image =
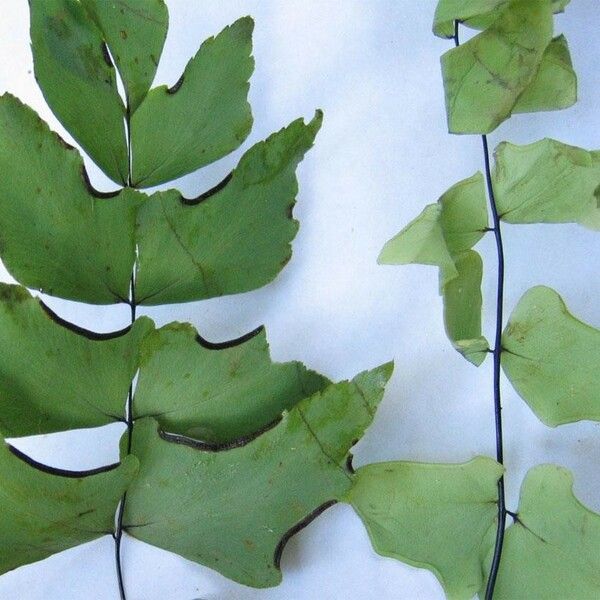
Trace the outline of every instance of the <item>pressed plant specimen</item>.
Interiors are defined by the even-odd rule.
[[[36,78],[54,114],[94,161],[122,189],[100,194],[91,184],[79,152],[55,135],[34,111],[9,94],[0,97],[0,163],[5,176],[0,184],[0,255],[7,269],[22,285],[0,285],[0,344],[15,349],[0,358],[0,434],[12,438],[123,422],[120,464],[85,473],[70,473],[38,464],[7,444],[2,444],[0,474],[3,509],[0,519],[0,571],[4,572],[98,537],[113,535],[119,596],[126,598],[120,541],[126,534],[210,567],[239,582],[260,588],[280,582],[279,562],[286,540],[348,491],[353,484],[347,454],[370,423],[392,370],[389,363],[338,385],[297,363],[272,363],[263,328],[226,343],[210,343],[188,324],[175,323],[159,328],[137,312],[145,306],[193,301],[255,289],[271,281],[288,262],[298,225],[292,214],[297,188],[296,167],[312,145],[323,118],[319,110],[309,124],[300,119],[247,150],[236,167],[218,186],[187,199],[175,189],[147,195],[141,189],[163,184],[221,158],[241,145],[251,130],[252,118],[247,96],[254,63],[251,54],[252,20],[245,16],[202,44],[175,86],[151,88],[168,28],[167,6],[160,0],[31,0],[31,34]],[[109,334],[98,334],[70,325],[25,289],[91,304],[127,304],[131,310],[131,327]]]

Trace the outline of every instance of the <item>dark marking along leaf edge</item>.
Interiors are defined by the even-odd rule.
[[[158,434],[160,438],[167,442],[186,446],[199,451],[214,453],[221,452],[243,447],[247,445],[277,426],[283,418],[280,416],[259,430],[250,434],[229,442],[220,444],[209,443],[192,438],[183,435],[166,433],[158,426]]]
[[[316,519],[327,510],[339,502],[336,500],[330,500],[320,506],[306,517],[291,528],[284,534],[277,546],[273,558],[275,567],[279,570],[281,570],[281,559],[286,546],[290,539],[308,526]]]
[[[112,471],[119,467],[123,463],[115,463],[94,469],[83,471],[73,471],[61,469],[38,462],[10,444],[5,443],[9,450],[15,457],[37,470],[52,475],[69,478],[82,478]]]
[[[198,332],[196,335],[196,341],[204,348],[208,350],[222,350],[238,346],[243,344],[255,337],[264,331],[264,326],[262,325],[238,338],[222,342],[211,342],[202,337]]]
[[[182,86],[185,80],[185,73],[181,75],[179,79],[173,86],[166,89],[166,93],[170,95],[173,95],[177,93]]]
[[[80,166],[80,171],[84,186],[90,195],[99,199],[109,199],[118,196],[124,189],[119,189],[112,192],[102,192],[94,188],[91,182],[81,154],[79,149],[64,140],[62,136],[52,129],[50,127],[31,106],[21,101],[20,99],[9,92],[6,92],[0,95],[0,100],[6,98],[13,102],[17,103],[33,114],[40,125],[44,129],[53,137],[55,142],[61,146],[65,151],[76,155],[76,159]]]
[[[181,196],[181,201],[183,205],[190,206],[195,206],[215,195],[226,187],[233,178],[233,170],[220,182],[210,189],[205,192],[194,198],[189,199]]]
[[[104,341],[118,338],[124,336],[130,332],[132,328],[132,324],[118,331],[105,333],[99,333],[83,328],[60,317],[41,300],[38,300],[39,304],[48,317],[56,324],[76,334],[86,338],[92,341]]]
[[[183,445],[204,452],[220,452],[242,447],[257,439],[262,435],[277,426],[281,421],[281,417],[249,436],[244,437],[229,443],[219,445],[202,442],[185,436],[166,433],[158,426],[157,430],[160,438],[167,442]],[[336,500],[329,500],[318,507],[303,519],[290,528],[282,537],[275,550],[273,559],[274,565],[277,570],[281,570],[281,559],[286,546],[291,538],[310,525],[316,519],[327,510],[339,502]]]

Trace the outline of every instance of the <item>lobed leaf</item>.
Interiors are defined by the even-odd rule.
[[[119,466],[86,473],[76,473],[47,468],[29,459],[0,439],[0,503],[2,507],[0,514],[0,574],[24,565],[44,559],[54,554],[112,533],[114,529],[114,517],[119,501],[135,475],[139,462],[132,456],[125,458]]]
[[[176,191],[159,193],[150,197],[129,188],[115,194],[101,194],[90,186],[80,155],[50,130],[32,110],[8,94],[0,97],[0,169],[12,175],[0,181],[0,256],[9,272],[25,286],[64,298],[98,304],[127,302],[132,271],[137,263],[137,299],[140,305],[190,301],[251,290],[271,282],[291,257],[291,242],[299,228],[291,214],[298,188],[295,172],[298,164],[312,145],[322,121],[321,112],[307,125],[299,120],[250,149],[224,184],[194,200],[186,200]]]
[[[78,0],[29,0],[31,16],[31,36],[35,73],[36,78],[51,109],[64,126],[108,176],[116,182],[126,184],[128,177],[128,153],[125,129],[125,107],[118,93],[115,69],[108,53],[101,33]]]
[[[48,103],[62,123],[108,176],[118,183],[127,184],[130,178],[130,151],[127,139],[126,115],[130,124],[133,187],[149,187],[172,180],[219,159],[237,148],[246,139],[252,124],[250,107],[247,101],[248,81],[254,66],[251,54],[253,22],[249,17],[241,19],[215,37],[204,42],[196,56],[189,62],[179,82],[171,88],[161,86],[148,92],[154,78],[167,33],[168,12],[163,0],[124,0],[118,3],[95,0],[31,0],[31,34],[36,76]],[[127,108],[119,96],[113,57],[121,75],[127,99]]]
[[[507,376],[517,391],[539,418],[547,425],[554,426],[586,419],[600,420],[600,400],[598,393],[600,386],[600,373],[598,366],[600,359],[600,331],[583,323],[570,314],[564,302],[556,292],[548,288],[540,286],[531,289],[522,297],[511,316],[503,335],[502,366]]]
[[[573,68],[567,39],[562,35],[553,39],[546,49],[541,61],[540,67],[534,79],[530,85],[519,98],[513,109],[513,113],[519,113],[562,110],[575,104],[577,100],[577,76]]]
[[[391,374],[391,365],[385,365],[348,382],[332,385],[299,403],[284,415],[277,425],[257,437],[236,441],[224,447],[214,447],[182,437],[162,433],[158,423],[149,417],[139,420],[134,431],[132,451],[141,461],[140,474],[129,490],[124,521],[127,532],[138,539],[176,553],[188,559],[210,567],[238,582],[255,587],[273,586],[280,582],[279,559],[287,538],[350,489],[352,479],[345,464],[347,452],[370,423],[386,382]]]
[[[131,190],[124,190],[113,198],[95,191],[90,185],[79,153],[65,144],[31,109],[8,93],[0,97],[0,170],[11,175],[0,179],[0,255],[8,271],[23,285],[60,297],[98,304],[111,304],[128,298],[130,280],[135,258],[135,210],[142,196]]]
[[[254,62],[251,56],[253,23],[251,18],[245,17],[223,30],[219,35],[204,42],[196,55],[188,64],[179,82],[171,88],[161,86],[152,90],[134,114],[132,120],[133,174],[134,187],[151,187],[180,177],[225,156],[240,146],[249,134],[252,124],[251,108],[247,101],[249,86],[248,81],[254,69]]]
[[[139,351],[142,340],[152,328],[152,322],[145,318],[138,319],[132,327],[115,334],[95,334],[62,321],[40,302],[19,286],[0,284],[0,346],[4,349],[0,356],[0,430],[4,436],[12,437],[41,434],[72,429],[95,427],[123,420],[128,390],[139,364]]]
[[[137,271],[137,294],[139,303],[149,305],[197,300],[249,291],[269,283],[287,263],[291,256],[291,243],[298,229],[298,223],[291,218],[298,187],[295,171],[304,154],[311,148],[322,121],[321,111],[307,125],[300,119],[251,148],[243,157],[231,176],[213,190],[194,200],[185,200],[175,191],[154,194],[139,210],[137,233],[139,256]]]
[[[163,0],[123,0],[109,2],[105,0],[80,0],[90,16],[101,31],[122,78],[128,107],[131,113],[135,112],[151,87],[163,49],[168,29],[168,9]]]
[[[475,365],[481,365],[489,347],[487,340],[481,334],[481,289],[482,269],[480,256],[470,249],[482,238],[488,228],[488,213],[484,179],[480,172],[472,177],[456,184],[439,199],[437,204],[427,206],[421,214],[384,246],[378,260],[380,264],[406,264],[415,263],[440,266],[440,290],[444,298],[446,331],[456,349]]]
[[[150,334],[144,341],[134,405],[136,419],[152,415],[165,430],[216,444],[224,444],[250,435],[272,424],[285,410],[289,410],[301,400],[331,384],[326,378],[306,369],[300,362],[271,363],[265,332],[261,329],[248,336],[227,344],[212,344],[202,339],[190,324],[173,323]]]
[[[600,152],[591,152],[550,139],[545,139],[528,145],[520,146],[504,142],[496,150],[496,165],[493,176],[497,204],[502,220],[511,223],[564,223],[575,222],[596,230],[600,230]]]
[[[436,575],[450,600],[471,600],[483,583],[481,564],[482,550],[494,542],[497,513],[497,483],[503,472],[501,465],[488,458],[478,457],[468,463],[456,465],[397,462],[374,464],[358,469],[353,486],[345,498],[355,509],[365,524],[375,549],[379,554],[396,559],[414,566],[428,569]]]
[[[600,560],[598,552],[600,545],[600,516],[583,506],[573,494],[573,478],[570,472],[554,465],[543,465],[530,470],[523,484],[517,521],[506,531],[503,555],[494,595],[499,600],[512,600],[518,598],[538,598],[546,600],[563,600],[567,598],[590,599],[597,597],[600,586]],[[488,564],[492,559],[489,553]]]
[[[453,133],[486,134],[492,131],[511,115],[520,97],[535,79],[547,47],[552,40],[553,22],[551,0],[510,0],[509,5],[487,29],[462,45],[447,52],[441,57],[449,131]]]

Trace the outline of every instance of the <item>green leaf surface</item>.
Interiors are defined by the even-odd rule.
[[[196,300],[249,291],[270,283],[291,258],[291,243],[298,229],[298,223],[291,218],[298,187],[295,172],[298,164],[311,147],[322,122],[322,113],[318,113],[308,125],[300,119],[256,145],[245,154],[229,179],[221,186],[195,200],[184,200],[175,191],[154,194],[139,210],[137,235],[139,251],[137,278],[137,297],[141,304],[152,305]]]
[[[56,553],[110,534],[114,531],[114,516],[121,497],[134,477],[138,467],[138,461],[133,457],[126,457],[118,467],[103,472],[71,473],[45,468],[11,449],[0,439],[0,538],[0,574],[24,565],[44,559]]]
[[[107,195],[96,192],[89,183],[80,155],[49,130],[34,112],[9,94],[0,98],[0,169],[12,175],[0,181],[0,256],[9,272],[23,285],[60,297],[97,304],[108,304],[127,300],[138,246],[137,277],[137,300],[141,305],[191,301],[252,290],[267,284],[279,273],[291,257],[291,244],[299,225],[291,215],[298,187],[295,169],[313,143],[322,121],[321,112],[307,125],[299,120],[250,149],[224,184],[196,199],[186,200],[176,191],[162,192],[149,197],[130,189]]]
[[[108,176],[116,182],[125,184],[128,174],[128,154],[124,122],[125,108],[118,92],[114,67],[104,45],[103,36],[78,0],[30,0],[32,48],[36,78],[51,109],[64,126]]]
[[[365,524],[375,549],[380,554],[433,572],[443,586],[449,600],[471,600],[484,582],[481,567],[482,550],[493,543],[495,534],[497,483],[503,472],[502,467],[492,459],[479,457],[467,463],[455,465],[394,462],[369,465],[358,469],[353,486],[345,500],[353,506]]]
[[[553,22],[551,0],[511,0],[508,6],[487,30],[471,39],[464,44],[445,53],[442,57],[442,66],[449,131],[453,133],[470,134],[483,134],[490,133],[511,115],[521,95],[535,79],[546,49],[552,40]]]
[[[467,250],[455,259],[455,267],[459,276],[447,282],[443,288],[444,308],[444,317],[446,332],[456,349],[468,360],[478,367],[486,358],[489,347],[487,340],[482,335],[482,295],[481,288],[483,272],[483,263],[479,254],[471,250]]]
[[[238,582],[255,587],[273,586],[280,582],[279,559],[283,544],[299,524],[316,515],[316,511],[347,493],[353,480],[345,464],[348,451],[370,423],[392,369],[391,365],[385,365],[348,382],[332,385],[298,404],[284,415],[278,424],[258,437],[242,440],[218,449],[184,438],[161,433],[157,422],[150,418],[139,420],[134,431],[132,453],[140,459],[140,474],[129,490],[124,523],[130,535],[209,567]]]
[[[414,263],[440,266],[440,291],[444,299],[444,316],[446,331],[455,348],[472,363],[478,366],[485,360],[489,344],[481,334],[481,290],[482,268],[480,256],[470,249],[482,238],[488,228],[488,215],[485,183],[481,172],[463,181],[450,188],[434,205],[428,205],[421,214],[385,245],[379,257],[379,264],[407,264]]]
[[[79,428],[96,427],[124,419],[125,404],[129,387],[139,364],[139,350],[142,339],[152,329],[152,322],[146,318],[139,319],[130,330],[124,330],[115,336],[94,334],[62,322],[24,289],[19,286],[0,284],[0,345],[4,350],[0,355],[0,432],[7,437],[34,435]]]
[[[163,86],[151,90],[132,118],[133,180],[135,186],[147,188],[178,178],[223,157],[239,147],[249,134],[252,124],[251,108],[247,101],[249,86],[248,81],[254,69],[254,62],[251,56],[253,23],[251,18],[245,17],[226,28],[218,35],[205,41],[196,55],[188,64],[179,82],[171,88]]]
[[[528,145],[520,146],[505,142],[500,144],[496,150],[496,164],[493,176],[498,209],[503,221],[517,224],[540,223],[579,223],[594,230],[600,230],[600,152],[591,152],[550,139],[544,139]]]
[[[476,29],[486,29],[496,21],[509,6],[509,0],[440,0],[436,9],[434,18],[433,31],[436,36],[444,38],[452,38],[454,34],[454,22],[458,21],[463,25]],[[554,13],[562,12],[571,0],[551,0]]]
[[[66,145],[33,111],[11,95],[5,94],[0,99],[0,171],[11,175],[0,179],[0,256],[9,272],[23,285],[65,298],[98,304],[110,304],[129,297],[129,283],[135,258],[135,208],[140,200],[134,191],[126,190],[113,198],[103,197],[90,187],[80,154]]]
[[[396,265],[415,264],[413,263],[438,266],[443,270],[446,280],[457,276],[457,272],[445,238],[441,223],[442,205],[438,204],[427,205],[422,213],[386,244],[382,250],[378,260],[380,264]]]
[[[437,204],[428,205],[420,215],[385,245],[379,257],[379,264],[409,264],[414,263],[439,266],[442,270],[441,285],[459,275],[455,265],[455,257],[474,246],[483,236],[488,226],[487,204],[484,180],[480,172],[472,177],[459,182],[451,188],[439,199]]]
[[[517,521],[508,528],[505,537],[503,555],[494,595],[497,600],[512,600],[524,598],[551,600],[592,600],[597,597],[600,586],[600,515],[594,513],[580,503],[573,494],[573,477],[569,471],[554,465],[542,465],[531,470],[526,477],[522,489]]]
[[[488,226],[488,218],[487,203],[484,179],[482,173],[476,173],[475,175],[458,183],[451,188],[440,198],[439,202],[442,206],[441,223],[450,254],[457,255],[473,247],[484,235]]]
[[[540,286],[531,289],[522,297],[512,314],[503,335],[502,365],[507,376],[517,391],[539,418],[547,425],[554,426],[586,419],[600,421],[600,368],[600,331],[580,321],[570,314],[564,302],[556,292],[548,288]]]
[[[163,428],[169,432],[182,434],[212,443],[221,444],[250,435],[273,423],[284,410],[289,410],[300,401],[330,384],[328,380],[297,362],[281,363],[271,362],[265,333],[262,329],[252,337],[240,340],[231,345],[213,345],[199,338],[197,331],[188,324],[173,323],[150,334],[144,341],[139,375],[134,404],[136,418],[154,416]]]
[[[146,95],[152,84],[162,52],[168,28],[168,10],[163,0],[80,0],[101,31],[122,78],[131,114],[135,111]]]
[[[440,0],[435,11],[433,27],[433,31],[436,36],[449,39],[453,37],[455,32],[455,20],[463,24],[470,26],[470,21],[482,16],[486,18],[486,27],[497,18],[500,11],[505,10],[508,5],[507,0]]]
[[[565,109],[575,104],[577,100],[577,76],[573,68],[570,52],[566,38],[562,35],[552,40],[545,52],[535,79],[519,98],[512,113],[521,113],[558,110]]]

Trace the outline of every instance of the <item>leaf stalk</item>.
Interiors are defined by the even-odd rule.
[[[505,272],[505,262],[503,241],[499,215],[496,203],[491,174],[490,157],[487,136],[482,136],[488,194],[493,220],[493,227],[496,244],[498,260],[497,279],[496,320],[495,340],[493,352],[493,379],[496,446],[496,459],[498,463],[504,464],[504,453],[501,386],[501,366],[504,296]],[[507,514],[504,481],[504,475],[498,480],[498,520],[494,553],[487,584],[485,598],[491,600],[493,596],[501,558],[504,540],[505,528]]]

